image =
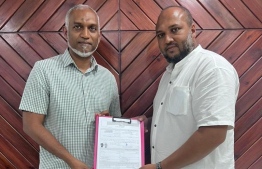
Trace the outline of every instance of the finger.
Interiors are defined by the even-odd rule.
[[[107,110],[103,111],[99,114],[102,116],[109,116],[109,111]]]
[[[138,116],[137,119],[140,121],[146,121],[147,119],[145,115],[140,115],[142,116]]]

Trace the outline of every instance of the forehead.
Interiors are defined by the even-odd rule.
[[[156,30],[160,30],[171,26],[174,25],[183,25],[187,23],[186,20],[187,19],[184,11],[183,11],[179,8],[169,8],[163,11],[162,11],[158,19],[156,26]]]
[[[98,19],[95,13],[90,9],[77,9],[73,10],[70,14],[69,19],[69,23],[79,23],[86,24],[84,23],[92,24],[96,24],[97,26],[98,22]]]

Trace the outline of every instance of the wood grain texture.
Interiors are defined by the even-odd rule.
[[[238,0],[234,1],[228,0],[221,0],[222,4],[226,7],[241,24],[244,28],[261,28],[262,24],[252,12],[242,1]],[[249,1],[249,4],[251,4],[255,1]],[[260,3],[261,5],[261,0]]]
[[[236,120],[238,120],[243,114],[247,112],[254,103],[261,98],[262,92],[261,88],[262,86],[262,79],[260,76],[260,79],[250,88],[248,92],[244,94],[241,98],[238,99],[236,106]],[[261,117],[261,114],[260,115]]]
[[[204,48],[208,48],[208,47],[212,42],[212,41],[218,37],[219,37],[219,35],[223,32],[220,30],[206,30],[204,31],[200,31],[199,35],[197,37],[198,42],[200,42],[201,46]]]
[[[64,2],[62,1],[58,1],[50,2],[53,0],[47,0],[43,2],[39,7],[31,16],[20,30],[23,31],[36,31],[40,30],[45,24],[47,20],[48,21],[56,11]],[[41,18],[43,19],[38,19]]]
[[[15,166],[3,155],[0,151],[0,168],[6,169],[5,168],[11,169],[15,169]],[[0,137],[2,137],[1,135]]]
[[[108,23],[107,25],[107,29],[110,30],[115,30],[115,26],[118,26],[118,19],[119,21],[118,17],[116,21],[116,19],[112,20],[111,19],[118,11],[118,0],[109,0],[97,11],[99,12],[97,12],[100,18],[100,26],[103,30],[104,25],[106,25],[106,23],[111,22],[113,22],[109,24],[112,25],[112,27],[110,27]],[[104,12],[106,11],[111,11],[109,12]]]
[[[122,49],[121,56],[121,71],[125,71],[125,70],[131,63],[139,54],[140,53],[144,50],[145,46],[146,46],[152,41],[155,36],[155,33],[149,32],[147,33],[141,33],[137,34],[137,36],[133,39],[132,40],[127,47],[123,50]],[[141,45],[142,44],[144,45]]]
[[[0,123],[4,125],[5,125],[5,130],[1,129],[0,130],[1,134],[0,141],[1,139],[0,149],[1,151],[14,166],[18,166],[21,168],[28,168],[32,167],[32,166],[36,168],[38,165],[38,157],[38,152],[33,149],[24,141],[26,140],[21,139],[19,136],[11,127],[1,116],[0,119]],[[18,139],[21,142],[17,142]]]
[[[235,157],[238,158],[244,154],[247,150],[251,148],[255,142],[259,141],[260,138],[261,140],[262,133],[260,132],[262,127],[261,119],[259,119],[249,130],[248,132],[247,132],[240,138],[235,142]],[[262,150],[262,148],[259,149]]]
[[[237,140],[250,128],[261,118],[262,110],[262,99],[260,96],[260,99],[252,105],[252,107],[242,116],[236,120],[235,127],[235,140]]]
[[[242,32],[241,30],[237,30],[233,31],[224,31],[219,34],[207,48],[208,49],[220,54],[224,52],[228,47],[229,46],[235,41]]]
[[[205,7],[210,14],[218,23],[222,28],[227,29],[232,29],[242,28],[241,24],[231,15],[230,11],[229,11],[218,1],[212,1],[212,3],[210,3],[210,0],[200,0],[201,5]]]
[[[119,53],[118,49],[115,49],[114,46],[111,45],[107,40],[102,37],[100,42],[99,47],[97,50],[98,53],[103,56],[106,61],[107,59],[107,61],[110,65],[114,67],[114,69],[118,72],[120,71],[119,62],[118,63],[119,59]]]
[[[138,77],[148,66],[160,53],[159,54],[159,50],[157,50],[157,44],[156,39],[151,39],[151,33],[150,35],[150,39],[147,40],[151,40],[153,41],[148,41],[148,45],[147,46],[143,46],[145,47],[141,53],[137,52],[131,52],[134,50],[129,48],[124,50],[123,53],[127,50],[130,50],[130,53],[126,52],[126,57],[131,58],[132,55],[136,57],[128,66],[123,72],[122,70],[122,85],[121,89],[122,92],[126,90],[126,89],[134,80],[138,78]],[[125,61],[126,60],[122,61],[125,62]]]
[[[255,17],[257,17],[260,21],[261,23],[262,21],[262,9],[261,11],[262,7],[262,1],[260,0],[253,0],[251,4],[248,0],[243,0],[243,3],[251,10]]]
[[[218,23],[204,8],[201,4],[196,1],[187,1],[179,0],[178,3],[183,6],[187,7],[191,12],[196,23],[203,29],[222,29],[222,28]]]
[[[122,12],[126,15],[129,20],[135,24],[138,29],[143,30],[150,30],[154,29],[155,25],[152,21],[133,1],[120,1],[120,8]]]
[[[2,2],[0,8],[0,28],[1,28],[0,32],[3,32],[3,26],[7,27],[9,26],[4,26],[9,23],[13,14],[17,11],[23,2],[23,0],[10,0],[8,1]],[[9,31],[8,29],[7,31]]]
[[[254,163],[262,163],[257,160],[261,160],[261,156],[262,146],[261,148],[262,143],[262,139],[260,136],[259,140],[254,143],[242,156],[237,159],[235,164],[235,168],[240,169],[245,169],[250,168],[257,169],[261,168],[261,165],[256,168],[257,167],[253,168],[252,165]]]
[[[230,46],[228,46],[227,50],[221,54],[229,61],[229,62],[234,63],[239,57],[240,56],[246,51],[247,51],[250,46],[257,40],[262,33],[261,30],[245,30]]]
[[[63,32],[65,15],[68,9],[76,4],[84,3],[95,9],[100,17],[101,29],[101,41],[94,55],[98,63],[110,70],[115,77],[118,85],[122,113],[124,117],[132,117],[144,114],[151,118],[153,111],[152,103],[161,77],[167,66],[167,62],[159,51],[157,41],[155,37],[155,25],[159,14],[163,8],[174,5],[182,5],[186,7],[192,12],[197,30],[197,40],[203,47],[218,53],[227,59],[237,70],[240,81],[240,89],[236,106],[235,139],[235,153],[236,169],[255,169],[262,168],[261,132],[262,124],[261,118],[262,114],[262,35],[262,0],[199,0],[195,1],[177,0],[54,0],[0,0],[0,136],[0,168],[38,168],[39,158],[39,146],[28,136],[22,131],[22,113],[18,108],[26,81],[31,70],[36,61],[48,58],[64,52],[67,47],[66,37]],[[146,163],[150,162],[149,132],[145,136],[145,149]]]
[[[262,156],[260,156],[260,158],[255,161],[248,169],[257,169],[261,167],[262,165]]]
[[[22,3],[20,7],[16,10],[14,14],[3,27],[1,30],[11,32],[18,31],[28,19],[41,4],[44,1],[42,0],[36,0],[38,1],[32,0],[26,0],[28,1],[24,1],[24,3]]]

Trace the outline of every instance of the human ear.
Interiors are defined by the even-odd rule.
[[[67,36],[68,32],[68,31],[65,25],[62,30],[63,30],[63,34],[66,39],[67,41],[68,39],[68,34]]]
[[[196,30],[194,22],[191,27],[192,38],[196,38]]]
[[[98,45],[100,43],[101,37],[101,31],[99,31],[98,38]]]

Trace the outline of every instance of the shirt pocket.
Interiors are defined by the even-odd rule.
[[[171,90],[171,91],[167,106],[167,112],[168,112],[174,115],[186,115],[189,110],[190,101],[190,97],[189,88],[188,86],[174,86]]]

